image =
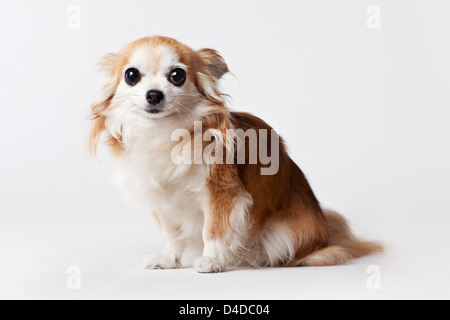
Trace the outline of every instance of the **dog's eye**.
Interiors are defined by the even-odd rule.
[[[132,86],[136,85],[140,80],[141,76],[139,70],[138,70],[135,68],[129,68],[131,69],[127,69],[125,73],[125,77],[124,78],[126,83]]]
[[[180,86],[185,82],[186,78],[186,71],[180,68],[176,68],[172,70],[168,78],[170,82],[176,86]]]

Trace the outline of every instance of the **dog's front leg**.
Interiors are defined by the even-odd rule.
[[[248,212],[253,202],[250,194],[246,191],[241,182],[234,169],[224,165],[218,169],[212,171],[211,175],[208,181],[208,195],[206,203],[203,209],[204,217],[204,223],[202,235],[204,244],[203,256],[195,261],[195,266],[196,271],[203,273],[215,273],[225,271],[227,265],[239,259],[239,254],[248,236]]]
[[[204,246],[202,257],[196,260],[195,265],[196,271],[200,273],[216,273],[224,271],[229,261],[231,252],[227,241],[229,237],[228,233],[230,232],[228,222],[224,218],[221,222],[217,215],[225,214],[224,215],[230,214],[226,212],[218,212],[211,209],[213,208],[209,208],[203,213],[205,214],[204,221],[204,225],[202,235]]]
[[[157,216],[155,213],[154,215],[161,227],[167,239],[167,243],[161,255],[152,255],[146,258],[146,269],[175,269],[181,267],[181,260],[182,254],[185,248],[185,239],[180,238],[180,227],[164,220]]]
[[[229,253],[224,242],[223,244],[223,239],[210,239],[205,241],[203,254],[201,258],[197,259],[195,263],[195,270],[200,273],[216,273],[225,271],[227,265],[227,261],[226,259]]]

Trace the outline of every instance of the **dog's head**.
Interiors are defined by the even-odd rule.
[[[205,105],[224,106],[223,97],[218,88],[218,81],[229,70],[224,60],[214,49],[203,49],[196,51],[170,38],[157,36],[140,39],[124,47],[119,54],[109,54],[104,57],[100,65],[108,78],[101,99],[92,106],[92,113],[91,117],[94,121],[94,125],[90,135],[90,142],[91,150],[95,152],[101,134],[104,130],[108,130],[108,117],[129,114],[134,114],[150,121],[172,116],[182,116],[198,112],[197,108]],[[109,132],[112,137],[121,140],[114,133]]]

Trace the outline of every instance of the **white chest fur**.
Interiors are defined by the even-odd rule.
[[[171,158],[171,152],[174,144],[171,140],[171,135],[176,126],[183,124],[163,123],[156,125],[150,123],[134,122],[132,128],[130,123],[124,122],[124,130],[127,130],[127,136],[124,140],[127,146],[125,151],[117,158],[117,172],[115,178],[116,184],[125,190],[128,201],[144,206],[147,211],[157,213],[159,218],[179,228],[185,236],[201,236],[201,231],[203,224],[203,217],[202,208],[207,200],[206,185],[206,180],[209,173],[208,165],[175,164]]]

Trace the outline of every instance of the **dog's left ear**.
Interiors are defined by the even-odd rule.
[[[201,65],[199,69],[200,86],[200,90],[205,96],[211,100],[218,102],[223,102],[218,86],[218,82],[222,77],[225,74],[229,71],[228,67],[225,61],[221,55],[215,50],[211,49],[201,49],[197,51],[197,53],[200,59],[200,63]]]
[[[210,74],[218,80],[225,74],[229,71],[228,67],[225,61],[221,55],[215,50],[211,49],[201,49],[197,52],[203,60],[205,65],[207,68]]]

